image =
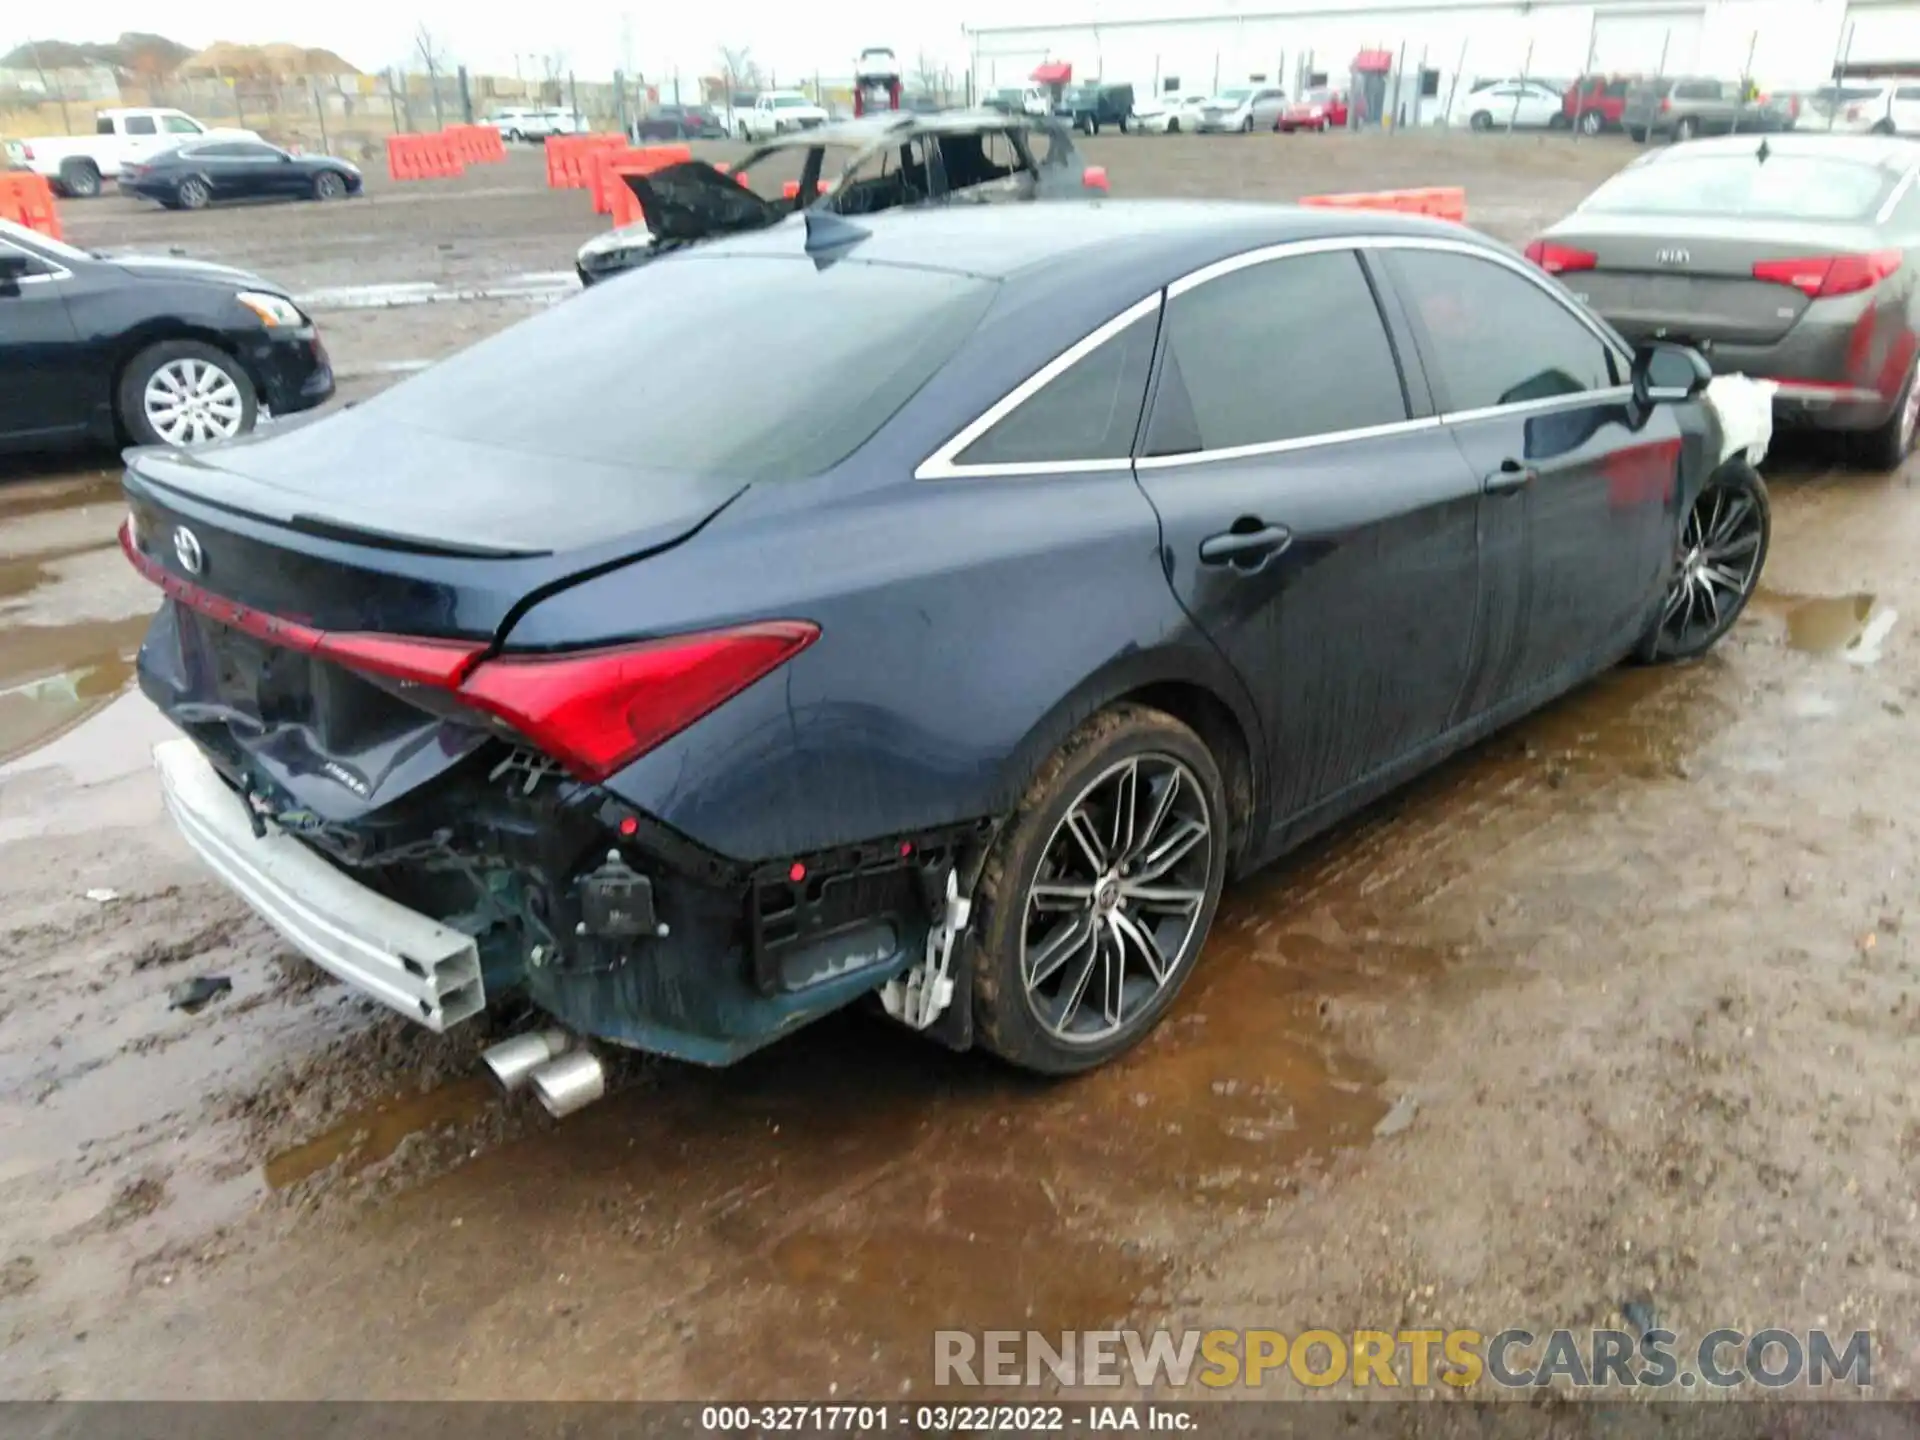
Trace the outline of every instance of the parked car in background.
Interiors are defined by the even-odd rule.
[[[1848,81],[1805,93],[1801,98],[1809,129],[1847,133],[1920,134],[1920,77],[1905,76]]]
[[[1640,81],[1631,87],[1622,115],[1622,125],[1633,140],[1663,139],[1681,143],[1700,135],[1722,135],[1736,132],[1769,133],[1789,129],[1789,116],[1748,82],[1696,76],[1682,76]]]
[[[597,1042],[726,1066],[828,1013],[869,999],[919,1033],[1044,1075],[1091,1071],[1154,1032],[1202,957],[1223,888],[1433,765],[1622,660],[1694,657],[1725,635],[1761,576],[1769,532],[1765,485],[1742,461],[1724,466],[1700,357],[1670,345],[1634,353],[1554,282],[1474,231],[1416,217],[1162,200],[1136,205],[968,207],[870,217],[834,264],[813,264],[802,227],[733,238],[584,293],[300,431],[181,459],[154,451],[128,457],[123,552],[164,593],[138,660],[139,687],[181,733],[155,750],[162,797],[186,841],[285,938],[364,995],[435,1031],[528,1004],[566,1032],[516,1075],[556,1114],[604,1093]],[[741,338],[804,364],[739,366]],[[633,339],[673,360],[634,376]]]
[[[583,116],[564,107],[523,107],[505,107],[493,113],[486,122],[499,130],[504,140],[511,143],[544,141],[549,136],[585,133],[589,128]]]
[[[198,210],[216,202],[275,199],[327,201],[361,193],[363,173],[349,162],[325,155],[295,155],[259,140],[202,139],[123,167],[118,183],[121,191],[156,202],[167,209]]]
[[[1183,95],[1172,95],[1136,101],[1133,114],[1134,126],[1144,132],[1166,134],[1198,131],[1200,115],[1209,98],[1206,94],[1190,93]]]
[[[634,122],[631,128],[632,138],[638,143],[664,140],[725,139],[728,133],[719,116],[704,105],[662,104],[653,107],[647,115]]]
[[[1559,122],[1563,114],[1563,97],[1559,92],[1540,81],[1503,81],[1469,92],[1464,112],[1469,128],[1481,132],[1510,128],[1551,128]]]
[[[174,257],[100,256],[0,219],[0,450],[45,450],[86,445],[188,445],[249,432],[263,413],[283,415],[317,406],[334,392],[330,363],[313,322],[279,285],[242,271]]]
[[[1256,130],[1272,130],[1288,104],[1284,90],[1273,86],[1252,86],[1225,89],[1208,98],[1200,108],[1196,128],[1203,133],[1250,133]]]
[[[1068,87],[1052,113],[1086,134],[1097,134],[1103,125],[1126,132],[1130,125],[1135,96],[1132,85],[1094,83]]]
[[[814,128],[828,123],[829,117],[826,111],[799,91],[776,90],[758,94],[752,108],[741,113],[737,120],[737,138],[748,140],[769,139],[784,133]]]
[[[1628,94],[1637,77],[1616,75],[1587,75],[1579,78],[1563,92],[1560,125],[1566,128],[1576,128],[1585,134],[1592,135],[1620,129]]]
[[[1311,90],[1284,109],[1273,128],[1283,134],[1306,130],[1323,132],[1334,129],[1344,129],[1350,120],[1347,93],[1338,90],[1319,88]]]
[[[1784,423],[1852,433],[1870,464],[1891,470],[1912,451],[1920,398],[1914,363],[1920,352],[1920,279],[1906,253],[1920,242],[1920,145],[1891,137],[1773,135],[1717,138],[1650,153],[1609,180],[1529,247],[1528,254],[1630,339],[1674,339],[1701,347],[1716,370],[1776,381],[1776,416]]]
[[[1010,114],[1022,114],[1034,116],[1045,116],[1053,113],[1053,104],[1049,92],[1043,87],[1030,84],[1025,86],[1000,87],[987,93],[981,102],[984,107]]]
[[[258,141],[260,137],[250,129],[211,127],[183,112],[165,108],[111,108],[97,112],[94,135],[71,137],[38,137],[7,143],[8,163],[44,176],[60,196],[89,199],[102,193],[103,180],[118,178],[124,165],[169,150],[191,138],[214,136]]]
[[[1084,164],[1065,125],[1058,119],[978,110],[921,115],[889,111],[777,138],[756,149],[725,174],[704,161],[690,161],[641,176],[623,177],[642,206],[643,221],[604,233],[580,247],[575,266],[584,286],[649,263],[666,254],[729,234],[770,228],[793,216],[857,217],[897,208],[915,209],[949,204],[1080,198],[1107,189],[1105,170]]]

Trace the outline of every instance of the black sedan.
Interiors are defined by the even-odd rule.
[[[188,144],[124,167],[118,181],[121,191],[154,201],[170,209],[200,210],[212,203],[239,200],[302,199],[328,201],[362,192],[361,170],[346,161],[323,155],[295,155],[260,141],[238,139],[208,140]]]
[[[1087,1069],[1132,1047],[1163,1017],[1199,959],[1224,883],[1616,662],[1698,656],[1728,630],[1760,577],[1770,526],[1765,486],[1743,459],[1727,461],[1700,356],[1668,345],[1637,353],[1522,257],[1458,227],[1408,216],[1152,201],[944,207],[916,215],[821,216],[684,250],[553,308],[346,412],[187,460],[147,451],[131,457],[126,552],[168,596],[139,657],[140,685],[183,734],[155,751],[168,805],[188,840],[291,941],[371,996],[436,1029],[527,998],[560,1026],[520,1036],[489,1062],[563,1112],[601,1090],[595,1040],[721,1065],[865,997],[913,1029],[1050,1074]],[[636,333],[675,364],[629,364]],[[743,333],[767,362],[740,366]]]
[[[715,113],[703,106],[667,104],[656,107],[631,126],[634,140],[642,144],[655,141],[698,139],[726,139],[729,133]]]
[[[332,372],[316,327],[280,286],[242,271],[173,257],[98,256],[0,219],[0,451],[118,443],[184,445],[229,438],[251,431],[263,412],[281,415],[318,406],[334,392]]]

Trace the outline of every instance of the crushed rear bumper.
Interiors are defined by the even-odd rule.
[[[319,966],[369,996],[438,1033],[473,1016],[486,1006],[481,966],[475,939],[382,896],[330,865],[293,836],[269,826],[264,835],[256,835],[245,802],[231,790],[192,741],[181,739],[155,745],[154,757],[165,804],[179,830],[201,859],[263,918]]]

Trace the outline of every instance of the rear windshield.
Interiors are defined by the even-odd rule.
[[[692,255],[664,259],[564,302],[365,402],[363,409],[391,423],[527,454],[531,484],[543,455],[629,468],[642,486],[649,471],[759,481],[821,474],[856,451],[949,360],[977,326],[997,290],[994,282],[948,272],[842,261],[822,269],[801,258]]]
[[[1894,177],[1882,167],[1815,155],[1772,155],[1762,163],[1751,151],[1689,156],[1679,153],[1625,170],[1603,185],[1580,208],[1589,212],[1700,216],[1715,215],[1761,220],[1857,221],[1871,216],[1883,202]]]
[[[1669,97],[1677,82],[1671,80],[1651,81],[1633,82],[1627,93],[1632,96],[1638,97],[1651,96],[1657,98]]]
[[[1886,86],[1863,86],[1855,85],[1836,88],[1827,87],[1810,93],[1809,99],[1812,104],[1828,106],[1858,102],[1872,99],[1884,94]]]

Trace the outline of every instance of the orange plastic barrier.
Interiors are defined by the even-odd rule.
[[[63,234],[53,193],[45,177],[30,171],[0,172],[0,217],[11,220],[56,240],[63,239]]]
[[[620,179],[617,170],[622,167],[641,174],[693,159],[690,149],[683,145],[673,145],[631,148],[622,145],[601,147],[588,152],[587,165],[596,213],[613,214],[618,200],[617,192],[632,193]]]
[[[582,135],[559,135],[547,137],[545,143],[548,183],[551,188],[590,188],[594,178],[590,167],[592,154],[597,150],[605,148],[624,148],[626,143],[623,135],[590,133]]]
[[[442,133],[452,140],[463,164],[503,163],[506,157],[504,145],[500,131],[492,125],[446,125]]]
[[[797,198],[799,194],[799,183],[796,179],[784,182],[782,190],[783,198],[791,200]],[[826,181],[816,181],[816,190],[817,194],[825,194],[829,188]]]
[[[399,181],[440,178],[457,178],[465,172],[460,149],[454,138],[443,134],[402,134],[388,137],[386,144],[390,178]]]
[[[1376,192],[1359,192],[1301,197],[1299,204],[1324,208],[1380,210],[1423,215],[1464,224],[1466,213],[1465,190],[1459,187],[1429,187],[1429,188]]]

